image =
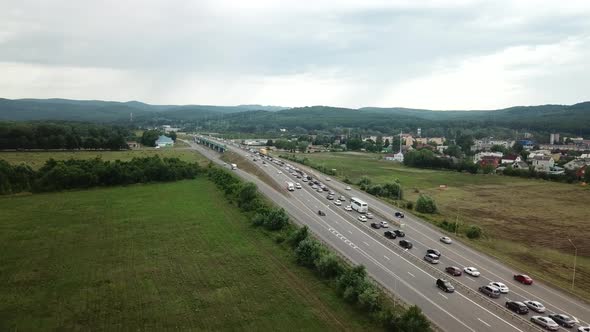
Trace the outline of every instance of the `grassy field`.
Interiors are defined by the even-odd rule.
[[[291,253],[274,243],[273,239],[252,226],[237,209],[227,205],[221,193],[206,178],[181,182],[0,198],[0,331],[75,330],[126,331],[131,330],[244,330],[261,331],[284,330],[379,330],[365,315],[342,301],[329,286],[295,263]]]
[[[119,151],[52,151],[16,152],[0,151],[0,159],[3,159],[10,163],[15,164],[25,163],[29,165],[34,169],[38,169],[44,164],[47,159],[52,158],[57,160],[74,159],[89,159],[99,157],[107,161],[117,160],[125,161],[130,160],[135,157],[143,157],[157,155],[164,157],[177,157],[183,160],[191,162],[198,162],[202,164],[208,163],[208,160],[196,152],[185,149],[175,148],[167,148],[159,149],[148,148],[144,149]]]
[[[319,153],[306,156],[316,164],[336,169],[340,178],[347,177],[355,183],[365,174],[376,183],[390,182],[399,178],[405,191],[406,199],[415,201],[420,193],[426,193],[434,197],[442,213],[429,219],[455,221],[458,217],[459,223],[480,225],[488,236],[483,240],[468,242],[473,245],[507,262],[518,266],[539,278],[543,278],[564,289],[570,290],[573,270],[574,250],[568,239],[572,240],[578,249],[575,293],[590,299],[590,212],[590,189],[577,185],[490,175],[476,175],[447,171],[426,170],[406,167],[397,163],[380,160],[376,154],[351,153]],[[446,189],[441,189],[439,185],[447,185]]]

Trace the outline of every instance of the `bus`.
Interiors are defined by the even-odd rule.
[[[351,197],[350,202],[351,200],[351,205],[352,209],[353,209],[360,213],[367,213],[368,211],[368,204],[365,202],[357,198],[353,197]]]
[[[293,191],[295,190],[294,185],[292,182],[287,182],[287,188],[289,191]]]

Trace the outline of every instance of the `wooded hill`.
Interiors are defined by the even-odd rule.
[[[494,127],[514,129],[527,129],[537,131],[556,131],[580,135],[590,135],[590,102],[566,105],[520,106],[497,110],[449,111],[436,111],[420,109],[367,107],[358,109],[318,106],[294,108],[254,105],[226,106],[196,105],[153,105],[137,102],[82,101],[61,99],[22,99],[18,100],[0,99],[0,120],[22,121],[27,120],[59,120],[105,122],[130,122],[130,113],[133,113],[133,123],[138,124],[158,124],[175,123],[207,130],[251,132],[263,132],[277,130],[281,128],[293,129],[318,130],[337,128],[358,128],[385,133],[389,133],[394,128],[457,128]]]

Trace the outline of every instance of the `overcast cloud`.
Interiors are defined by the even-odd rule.
[[[257,104],[291,106],[324,105],[351,107],[376,106],[396,106],[438,109],[490,109],[518,105],[532,105],[549,103],[570,104],[590,99],[590,0],[551,1],[475,0],[417,1],[361,1],[339,0],[327,1],[211,0],[175,1],[169,0],[81,1],[63,0],[0,0],[0,98],[69,98],[73,99],[134,100],[160,104],[215,104],[220,105]]]

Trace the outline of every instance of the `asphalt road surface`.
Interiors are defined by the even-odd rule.
[[[316,171],[297,164],[294,165],[336,192],[336,197],[344,195],[347,200],[337,207],[334,202],[326,199],[327,192],[317,193],[306,183],[290,174],[285,168],[268,161],[263,166],[260,160],[254,163],[250,157],[248,162],[256,164],[279,184],[283,191],[278,192],[258,178],[238,168],[235,172],[241,177],[256,184],[261,192],[287,211],[297,222],[307,225],[314,234],[354,263],[364,265],[371,276],[384,287],[408,303],[418,305],[433,322],[446,331],[535,331],[539,329],[528,322],[533,313],[521,316],[512,313],[504,308],[505,300],[537,300],[544,304],[548,313],[563,313],[580,320],[579,326],[586,325],[590,310],[588,305],[568,295],[542,284],[537,279],[533,285],[528,286],[515,282],[512,277],[515,273],[526,273],[526,271],[516,271],[505,265],[456,241],[449,245],[440,242],[441,233],[430,225],[404,211],[405,217],[400,219],[394,217],[395,212],[399,210],[365,193],[354,189],[346,190],[347,185],[334,180],[326,181],[326,176]],[[357,211],[345,211],[344,206],[349,204],[351,195],[368,203],[369,209],[375,216],[372,220],[360,223]],[[478,293],[478,287],[495,281],[504,282],[511,290],[497,299],[488,298]],[[478,279],[465,274],[456,278],[443,272],[446,266],[466,267],[474,266],[482,273]],[[413,243],[414,247],[408,251],[398,245],[399,238],[391,241],[383,236],[385,230],[402,229],[406,234],[405,239]],[[219,153],[189,141],[191,146],[213,161],[223,165]],[[438,249],[441,253],[440,263],[435,265],[422,260],[428,248]],[[455,293],[446,293],[436,287],[435,282],[437,278],[447,278],[456,288]],[[370,222],[378,222],[387,220],[391,226],[387,229],[374,229],[370,227]],[[286,182],[300,183],[303,187],[292,192],[287,191]],[[237,147],[229,146],[230,150],[246,158],[251,154]],[[318,210],[326,211],[326,216],[318,216]]]

